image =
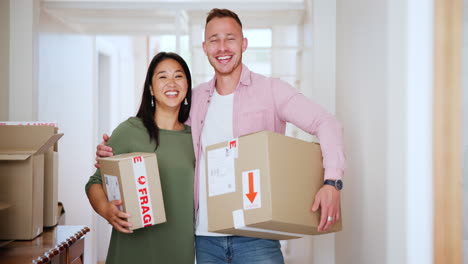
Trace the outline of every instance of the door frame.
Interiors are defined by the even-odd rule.
[[[434,48],[433,127],[433,160],[434,204],[434,263],[463,263],[462,250],[463,222],[462,217],[462,197],[461,148],[462,144],[461,135],[461,103],[462,93],[461,84],[462,30],[462,21],[463,0],[434,0]]]

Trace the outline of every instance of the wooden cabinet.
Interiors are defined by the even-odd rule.
[[[84,241],[86,233],[90,231],[88,227],[82,226],[76,226],[60,225],[52,228],[46,228],[42,234],[33,240],[27,241],[14,241],[5,245],[0,248],[0,263],[5,264],[41,263],[64,264],[83,264],[84,248]]]

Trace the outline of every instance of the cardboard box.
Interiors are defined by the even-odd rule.
[[[5,138],[0,139],[0,146],[3,148],[28,148],[31,146],[34,148],[52,136],[58,134],[58,130],[56,123],[44,122],[0,122],[0,135]],[[44,152],[44,202],[43,225],[47,227],[54,226],[57,224],[58,214],[57,208],[58,198],[58,144],[56,143]],[[21,137],[22,137],[21,141],[14,140],[13,142],[8,139],[11,137]]]
[[[35,238],[42,232],[43,228],[44,172],[44,155],[60,138],[64,134],[56,134],[46,138],[30,132],[29,127],[17,126],[0,126],[0,201],[7,203],[9,207],[0,211],[0,239],[26,240]]]
[[[105,158],[99,160],[104,189],[109,201],[116,200],[122,200],[122,206],[121,210],[132,215],[128,220],[133,226],[129,229],[133,230],[157,224],[166,222],[166,218],[160,179],[157,161],[155,153],[128,153]]]
[[[324,180],[321,150],[318,144],[304,141],[267,131],[263,131],[241,137],[232,141],[208,146],[206,151],[208,218],[208,231],[236,235],[280,240],[298,238],[304,235],[313,235],[324,234],[316,232],[320,219],[320,212],[314,213],[310,210],[316,193],[323,185]],[[341,230],[342,224],[340,219],[327,233],[334,232]]]

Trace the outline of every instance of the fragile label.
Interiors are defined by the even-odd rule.
[[[148,178],[147,176],[145,163],[143,158],[141,156],[133,157],[132,162],[133,167],[135,184],[137,192],[139,204],[139,210],[142,223],[144,227],[150,226],[154,224],[153,213],[151,199],[148,182],[147,183]]]
[[[260,169],[255,169],[257,170],[246,171],[242,173],[243,195],[243,202],[244,210],[254,209],[257,208],[261,208],[261,197],[260,174]]]
[[[236,191],[235,190],[235,177],[234,158],[231,151],[227,148],[219,148],[207,152],[207,160],[208,164],[207,168],[208,188],[208,194],[210,197],[212,196],[220,195]]]
[[[105,184],[106,185],[107,197],[109,201],[117,200],[121,200],[121,197],[119,184],[117,176],[110,175],[104,174]],[[124,211],[123,210],[122,206],[119,206],[119,210],[122,211]]]

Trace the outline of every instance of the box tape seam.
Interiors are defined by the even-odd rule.
[[[236,210],[232,211],[233,220],[234,226],[235,229],[249,231],[265,233],[277,234],[281,235],[297,237],[304,237],[305,235],[303,234],[278,231],[271,230],[259,228],[249,227],[245,225],[245,221],[244,214],[242,209],[238,209],[240,210]]]

